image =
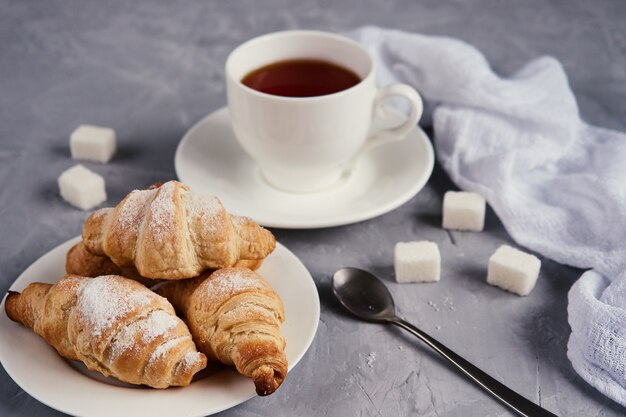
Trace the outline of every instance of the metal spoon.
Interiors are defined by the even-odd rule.
[[[337,271],[333,277],[333,291],[336,297],[345,308],[361,319],[368,321],[389,324],[394,324],[410,332],[454,365],[466,376],[521,416],[528,417],[556,417],[554,414],[542,408],[510,389],[464,359],[424,332],[397,316],[395,312],[395,304],[392,296],[383,282],[369,272],[356,268],[344,268]]]

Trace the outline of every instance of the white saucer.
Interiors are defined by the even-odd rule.
[[[175,156],[175,168],[178,178],[197,192],[218,196],[228,211],[234,214],[250,217],[264,226],[283,228],[318,228],[348,224],[372,218],[390,211],[405,203],[423,188],[431,174],[434,164],[434,152],[427,135],[418,127],[412,130],[404,140],[372,149],[358,160],[349,176],[330,188],[320,192],[301,194],[284,192],[269,185],[262,177],[257,165],[241,148],[232,132],[227,108],[222,108],[202,119],[187,132],[178,146]],[[390,123],[402,120],[403,116],[388,108]]]

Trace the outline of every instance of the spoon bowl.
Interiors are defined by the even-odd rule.
[[[364,270],[351,267],[347,267],[339,270],[333,275],[333,291],[335,296],[344,307],[356,316],[364,320],[375,322],[388,322],[395,317],[395,304],[391,294],[382,281],[372,274]]]

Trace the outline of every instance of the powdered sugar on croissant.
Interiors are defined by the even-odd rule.
[[[90,278],[68,275],[56,284],[32,283],[21,293],[10,293],[7,297],[5,307],[7,315],[13,320],[21,323],[41,336],[65,358],[82,361],[90,369],[132,384],[143,384],[157,388],[189,385],[194,374],[206,366],[206,356],[197,351],[186,324],[175,315],[173,307],[164,299],[137,282],[118,276],[105,276]]]
[[[132,191],[117,207],[98,210],[91,215],[83,228],[83,241],[88,250],[97,255],[106,255],[120,267],[135,266],[141,275],[148,278],[181,279],[197,276],[206,269],[215,269],[232,266],[239,260],[257,260],[265,258],[275,247],[275,239],[273,235],[248,218],[233,216],[227,213],[218,198],[198,195],[191,192],[187,186],[176,181],[170,181],[154,189]]]

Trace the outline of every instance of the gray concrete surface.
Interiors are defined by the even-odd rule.
[[[208,1],[105,1],[0,1],[0,227],[0,291],[4,292],[27,266],[54,246],[78,234],[87,214],[66,205],[59,196],[55,178],[73,163],[69,157],[68,135],[78,124],[87,122],[116,128],[120,149],[110,165],[86,164],[107,178],[110,206],[131,190],[174,177],[173,153],[184,132],[198,119],[225,104],[223,65],[228,52],[243,41],[258,34],[289,28],[310,28],[337,31],[373,24],[429,34],[454,36],[474,44],[484,52],[496,70],[506,75],[534,57],[549,54],[563,61],[585,121],[626,131],[626,1],[585,1],[408,0]],[[316,279],[322,304],[320,327],[310,350],[275,395],[251,400],[226,412],[222,416],[285,416],[308,415],[351,416],[505,416],[510,412],[470,384],[413,339],[397,330],[355,321],[342,312],[329,291],[330,276],[339,267],[349,265],[364,267],[386,277],[403,315],[508,385],[561,416],[620,416],[626,410],[599,394],[575,374],[565,354],[569,330],[566,317],[567,291],[581,272],[546,260],[536,289],[527,298],[520,298],[484,284],[487,258],[500,243],[513,243],[496,217],[489,211],[485,233],[444,232],[439,226],[442,194],[454,187],[438,167],[426,188],[402,207],[370,221],[335,228],[304,231],[274,229],[277,238],[299,256]],[[399,240],[429,239],[438,242],[443,256],[441,283],[401,286],[391,282],[393,246]],[[0,368],[0,416],[57,416],[62,415],[25,394]]]

